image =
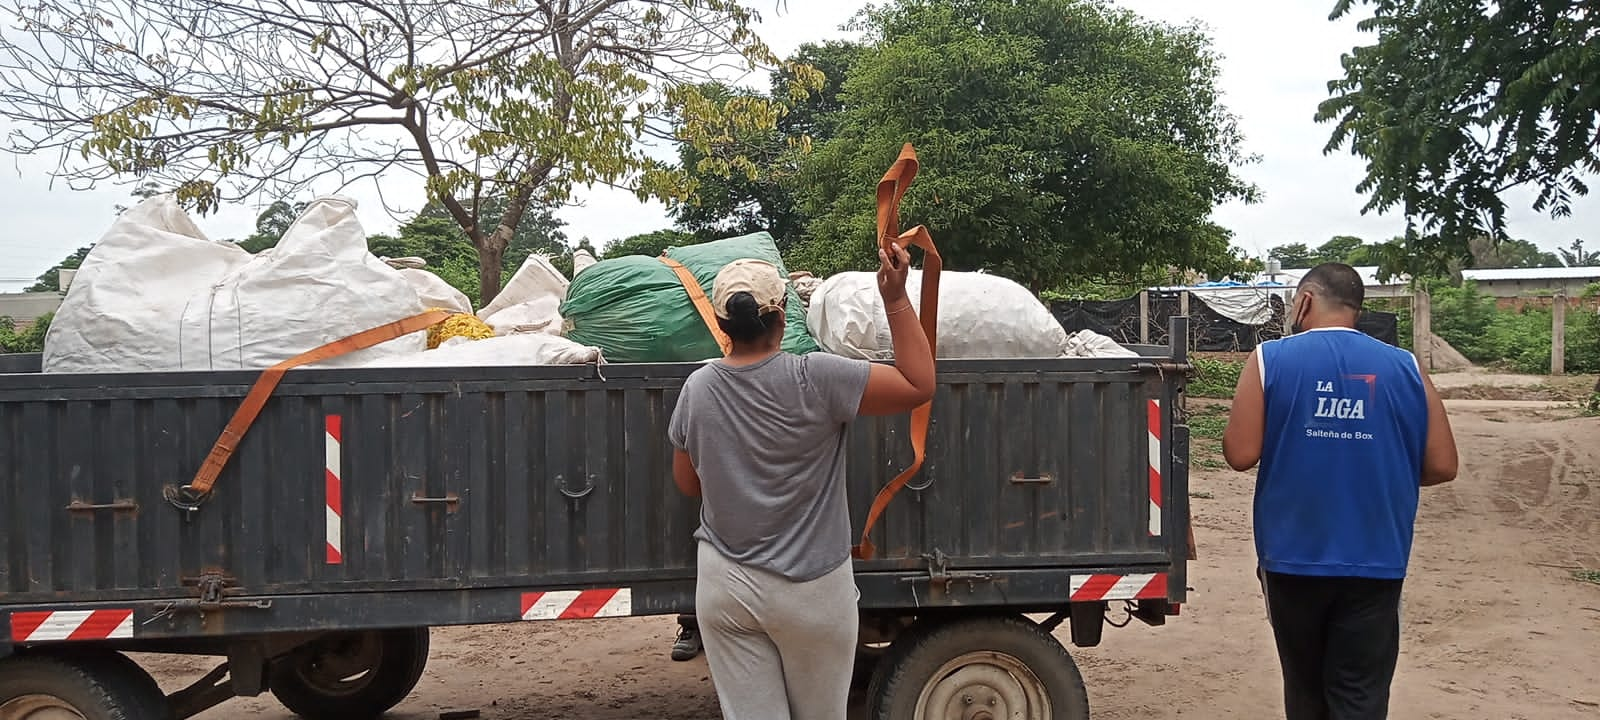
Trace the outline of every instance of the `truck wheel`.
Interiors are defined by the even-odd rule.
[[[124,654],[108,652],[18,655],[0,662],[0,718],[11,720],[159,720],[172,718],[170,706],[152,677]]]
[[[274,663],[269,682],[272,693],[289,710],[308,720],[361,720],[377,717],[403,700],[420,680],[428,657],[429,644],[427,627],[373,631],[330,633],[299,648]]]
[[[984,617],[915,629],[894,642],[869,688],[867,717],[871,720],[1088,720],[1088,700],[1083,680],[1072,658],[1052,635],[1032,623],[1017,617]]]

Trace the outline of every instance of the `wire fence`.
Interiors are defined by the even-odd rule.
[[[1246,353],[1264,342],[1284,337],[1286,305],[1281,290],[1239,288],[1230,290],[1227,303],[1215,303],[1230,310],[1226,315],[1207,302],[1208,293],[1183,290],[1152,290],[1129,298],[1107,301],[1085,300],[1056,301],[1051,304],[1052,313],[1067,331],[1091,330],[1126,344],[1168,344],[1168,323],[1172,317],[1187,314],[1190,320],[1189,350],[1197,352],[1218,353]],[[1393,345],[1400,345],[1399,319],[1396,313],[1379,310],[1366,310],[1357,325],[1360,330]],[[1246,291],[1255,291],[1252,298]],[[1240,321],[1239,316],[1252,321]]]

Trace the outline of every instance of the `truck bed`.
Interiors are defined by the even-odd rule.
[[[22,372],[38,363],[12,357],[0,375],[0,610],[132,608],[140,637],[527,620],[529,597],[560,590],[623,589],[627,614],[671,613],[691,609],[698,500],[681,496],[672,484],[666,425],[690,365],[304,370],[287,374],[206,500],[191,511],[168,502],[174,490],[188,483],[257,374],[246,371],[61,376]],[[890,506],[873,537],[881,556],[857,563],[862,609],[994,605],[1020,610],[1056,608],[1069,600],[1185,599],[1188,501],[1185,428],[1174,425],[1172,409],[1183,386],[1182,350],[1146,347],[1143,358],[940,362],[926,467]],[[850,430],[848,493],[857,531],[875,492],[911,462],[907,418],[859,419]]]

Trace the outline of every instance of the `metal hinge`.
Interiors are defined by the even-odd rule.
[[[928,577],[904,578],[900,581],[910,583],[927,582],[932,586],[937,586],[947,593],[953,583],[966,583],[969,590],[978,583],[993,582],[994,576],[990,573],[981,573],[961,571],[950,571],[949,566],[949,558],[940,550],[936,548],[931,554],[926,553],[921,556],[928,564]]]

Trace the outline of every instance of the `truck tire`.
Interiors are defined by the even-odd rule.
[[[429,633],[426,627],[372,631],[329,633],[299,648],[273,663],[269,684],[271,692],[289,710],[307,720],[364,720],[376,718],[402,701],[412,690],[421,678],[429,654]]]
[[[112,651],[96,651],[55,654],[23,654],[0,661],[0,717],[9,720],[54,720],[58,718],[90,720],[170,720],[172,713],[166,698],[150,675],[126,656]]]
[[[914,629],[895,641],[874,676],[868,695],[867,719],[874,720],[1089,720],[1089,706],[1084,682],[1071,656],[1051,634],[1023,618],[993,616],[948,622]]]

